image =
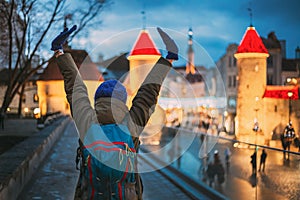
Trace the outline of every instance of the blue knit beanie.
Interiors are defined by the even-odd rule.
[[[110,97],[115,98],[125,103],[126,103],[127,97],[127,93],[126,89],[122,84],[122,83],[117,80],[109,80],[104,82],[96,89],[95,96],[94,95],[95,102],[98,98],[103,97]]]

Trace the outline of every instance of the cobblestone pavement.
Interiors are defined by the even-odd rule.
[[[4,122],[4,129],[0,128],[0,136],[30,136],[38,132],[39,130],[35,127],[37,127],[37,121],[34,119],[6,119]]]
[[[54,145],[46,158],[34,175],[31,180],[26,186],[23,190],[18,199],[21,200],[28,200],[37,199],[54,200],[52,199],[61,200],[67,200],[74,199],[74,194],[77,181],[78,177],[78,172],[75,167],[75,163],[76,151],[78,144],[78,137],[76,129],[74,123],[70,123],[67,127],[61,138]]]
[[[37,199],[50,200],[54,199],[59,200],[69,200],[73,199],[76,184],[78,177],[78,172],[75,168],[75,158],[78,141],[78,136],[73,121],[67,127],[64,133],[57,143],[55,144],[47,157],[30,181],[19,196],[18,200],[26,200]],[[144,186],[143,200],[164,200],[169,198],[174,199],[188,200],[192,198],[189,197],[161,174],[156,171],[141,174]],[[139,167],[142,168],[152,168],[146,163],[141,163]]]
[[[267,159],[265,172],[258,172],[257,175],[252,175],[252,169],[250,161],[250,157],[254,150],[249,148],[235,148],[232,143],[219,140],[212,148],[209,154],[212,157],[214,150],[218,150],[224,166],[225,167],[224,151],[226,147],[230,148],[232,152],[230,167],[227,173],[225,182],[221,185],[213,185],[213,188],[231,199],[261,199],[265,200],[282,199],[289,199],[296,200],[300,199],[300,155],[290,155],[290,160],[283,160],[283,152],[267,149],[266,151],[268,155]],[[207,183],[205,173],[203,173],[204,161],[198,157],[201,144],[199,137],[195,137],[195,135],[192,134],[188,135],[182,135],[178,137],[179,143],[183,144],[192,139],[193,141],[190,147],[179,159],[172,163],[174,167],[194,178],[196,180]],[[173,155],[178,151],[178,147],[170,145],[166,147],[172,150]],[[259,164],[261,149],[260,147],[257,154],[257,163]],[[156,150],[160,148],[159,146],[148,146],[149,149]],[[162,156],[166,160],[172,160],[169,155],[167,154]]]
[[[141,175],[144,187],[143,199],[146,200],[164,200],[168,199],[179,200],[187,200],[192,199],[183,192],[176,186],[163,176],[163,175],[156,171],[151,171],[153,172],[143,173]],[[138,167],[143,168],[145,167],[149,169],[150,166],[146,163],[143,163]]]
[[[0,154],[1,154],[6,151],[14,145],[24,140],[29,136],[34,134],[38,132],[38,130],[36,127],[36,120],[30,119],[7,119],[9,120],[5,120],[4,125],[5,123],[4,129],[0,128]]]
[[[221,159],[224,164],[224,150],[228,145],[232,152],[231,164],[224,183],[220,186],[217,185],[212,187],[232,199],[261,199],[265,200],[272,199],[289,199],[293,200],[300,199],[300,156],[296,155],[291,155],[289,161],[284,160],[282,152],[270,150],[267,150],[268,155],[266,165],[266,169],[264,173],[260,172],[256,176],[252,176],[251,172],[250,157],[254,150],[246,148],[234,148],[232,143],[220,141],[209,151],[212,152],[216,149],[220,152]],[[20,199],[69,199],[73,194],[77,180],[78,173],[75,169],[74,160],[75,150],[77,147],[77,134],[74,135],[74,125],[69,125],[67,130],[69,130],[57,144],[60,147],[54,147],[48,158],[52,160],[52,164],[45,162],[35,176],[41,181],[35,183],[31,182],[31,186],[27,186],[20,197]],[[151,172],[142,174],[145,186],[144,199],[164,199],[168,198],[179,199],[189,199],[182,191],[174,186],[171,182],[166,179],[158,172]],[[179,138],[179,143],[185,143],[188,137],[193,139],[191,146],[179,159],[171,164],[186,174],[188,174],[196,180],[206,182],[204,174],[202,172],[203,164],[202,160],[198,158],[199,149],[201,144],[199,138],[190,135],[186,135]],[[35,121],[28,122],[20,121],[16,121],[12,123],[6,122],[5,131],[0,131],[0,135],[5,135],[6,131],[13,135],[18,135],[24,137],[37,133]],[[59,156],[58,153],[64,152],[59,148],[65,148],[69,151],[68,156]],[[176,155],[177,147],[171,146],[165,146]],[[149,145],[148,148],[159,149],[159,146]],[[258,160],[262,150],[258,149]],[[30,125],[34,132],[28,132]],[[56,159],[64,159],[62,163]],[[55,168],[53,162],[56,163],[58,168]],[[32,186],[36,187],[35,189],[29,188]],[[62,195],[69,195],[67,198]],[[170,155],[165,155],[169,159]],[[45,191],[44,195],[41,191]]]

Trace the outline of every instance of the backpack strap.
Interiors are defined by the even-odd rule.
[[[134,163],[135,161],[135,169],[134,169],[136,173],[134,174],[135,180],[135,189],[138,196],[138,200],[142,200],[143,189],[143,185],[142,180],[138,172],[137,166],[138,162],[137,158],[136,156]],[[140,142],[139,137],[136,137],[131,134],[132,140],[134,144],[134,148],[136,151],[137,154],[139,151]],[[128,125],[128,120],[129,114],[126,114],[126,115],[122,121],[122,124],[126,126]]]
[[[76,168],[78,170],[80,170],[81,166],[78,167],[78,166],[80,163],[81,160],[82,162],[82,146],[83,146],[81,141],[79,137],[78,141],[79,145],[76,151],[76,160],[75,158]]]

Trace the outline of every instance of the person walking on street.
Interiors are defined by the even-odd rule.
[[[257,160],[257,156],[256,149],[253,154],[251,156],[251,160],[252,170],[252,174],[256,174],[257,165],[256,158]]]
[[[225,173],[224,168],[222,164],[220,159],[218,150],[215,150],[214,155],[214,159],[212,163],[209,163],[207,170],[207,174],[209,181],[209,187],[210,185],[211,187],[215,180],[215,176],[217,176],[217,180],[219,185],[221,185],[225,180]]]
[[[227,172],[229,172],[230,162],[231,154],[232,154],[229,148],[230,147],[226,147],[226,148],[224,152],[225,156],[226,168]]]
[[[215,172],[213,163],[209,163],[207,167],[206,173],[208,178],[210,188],[211,186],[212,188],[212,186],[214,182],[215,176]]]
[[[168,52],[166,58],[160,57],[147,76],[141,85],[132,101],[132,105],[129,109],[126,104],[127,98],[126,88],[117,80],[112,80],[104,81],[97,89],[94,96],[95,103],[93,108],[90,103],[86,86],[70,53],[64,53],[62,46],[67,40],[69,36],[77,28],[75,24],[69,31],[67,28],[62,32],[52,41],[51,48],[54,52],[54,56],[64,80],[64,86],[68,101],[70,105],[72,117],[76,125],[84,151],[89,148],[99,144],[98,137],[101,137],[103,130],[107,130],[110,128],[113,130],[121,130],[116,135],[126,133],[133,140],[127,142],[134,143],[134,148],[139,142],[139,137],[147,123],[154,110],[161,87],[162,83],[172,66],[173,60],[178,60],[178,49],[175,43],[164,31],[157,27],[157,29],[165,45]],[[125,171],[119,180],[111,180],[111,176],[120,171],[114,169],[113,173],[103,177],[104,176],[93,175],[96,173],[103,174],[107,171],[101,171],[97,169],[91,173],[94,166],[93,154],[83,157],[83,163],[84,172],[81,181],[76,189],[76,199],[142,199],[142,191],[132,187],[126,188],[141,181]],[[138,149],[134,149],[129,147],[129,143],[124,143],[126,148],[126,155],[134,155],[133,150],[138,153]],[[134,167],[128,158],[126,169]],[[109,148],[112,143],[99,141],[105,145],[107,143]],[[125,159],[123,154],[118,154],[123,158]],[[103,162],[99,156],[98,161]],[[122,142],[115,142],[118,144]],[[120,152],[124,151],[120,149]]]
[[[221,184],[225,181],[225,175],[224,177],[225,173],[224,168],[220,159],[218,150],[215,150],[214,155],[214,165],[215,173],[217,177],[218,183]]]
[[[291,145],[296,135],[295,136],[295,131],[293,127],[292,122],[290,121],[285,128],[283,134],[281,134],[281,139],[283,146],[284,152],[283,150],[284,158],[285,160],[286,158],[286,151],[288,155],[287,157],[287,160],[289,160],[290,148]]]
[[[263,149],[261,155],[260,160],[260,164],[258,172],[259,171],[260,172],[262,166],[262,170],[264,173],[265,168],[265,164],[267,156],[267,154],[265,150],[266,149]]]

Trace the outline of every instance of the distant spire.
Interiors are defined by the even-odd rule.
[[[194,59],[193,41],[193,32],[191,26],[188,31],[188,48],[187,55],[188,59],[186,65],[186,74],[192,73],[190,74],[195,74]]]
[[[145,30],[146,28],[146,14],[144,10],[142,12],[141,10],[142,18],[142,29]]]
[[[248,8],[250,19],[250,27],[253,27],[252,20],[253,17],[252,8],[251,2],[249,2],[249,7]]]
[[[192,28],[190,27],[188,31],[188,34],[189,40],[192,40],[193,34]]]

